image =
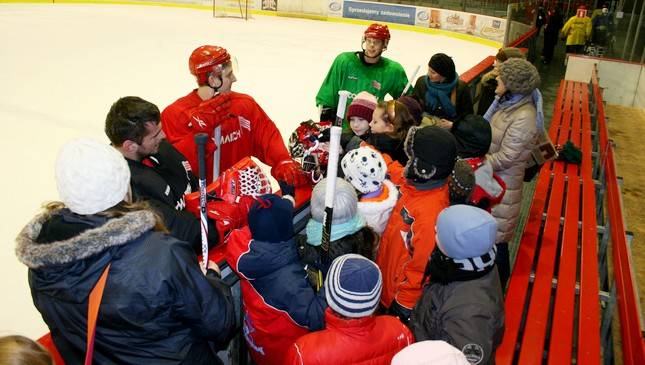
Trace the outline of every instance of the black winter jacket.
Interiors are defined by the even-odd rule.
[[[191,213],[185,210],[184,194],[195,191],[196,187],[195,178],[185,157],[164,139],[160,144],[158,153],[147,158],[145,164],[141,162],[127,159],[131,174],[131,186],[134,199],[148,202],[153,209],[163,217],[164,223],[170,231],[172,236],[189,243],[198,251],[201,247],[201,232],[199,219]],[[218,242],[217,230],[209,220],[209,242],[213,245]]]
[[[98,215],[80,216],[64,208],[36,216],[18,235],[16,251],[19,260],[29,267],[28,277],[34,303],[48,326],[57,347],[67,364],[82,364],[85,355],[88,296],[107,264],[112,263],[99,309],[93,358],[95,364],[208,364],[219,363],[215,351],[226,346],[234,330],[235,318],[230,290],[217,277],[208,278],[203,275],[197,263],[196,255],[188,244],[154,230],[155,216],[149,211],[130,212],[119,218],[108,219]]]
[[[321,246],[313,246],[307,243],[307,239],[306,235],[298,235],[296,238],[298,254],[303,265],[312,265],[321,271],[325,277],[332,260],[338,257],[346,254],[353,253],[361,255],[371,260],[375,260],[374,253],[374,246],[378,243],[379,237],[370,227],[364,227],[353,234],[348,235],[330,243],[329,250],[329,263],[323,265],[321,261],[322,250]]]

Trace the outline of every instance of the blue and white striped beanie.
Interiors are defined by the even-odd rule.
[[[325,291],[326,297],[329,307],[339,314],[346,317],[353,318],[365,317],[373,314],[379,303],[382,287],[382,275],[377,265],[368,259],[358,254],[346,254],[335,259],[331,265],[325,281]]]

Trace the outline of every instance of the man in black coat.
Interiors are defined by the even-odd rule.
[[[131,184],[133,199],[147,201],[153,209],[159,213],[173,236],[191,244],[195,250],[199,250],[201,242],[201,231],[199,218],[185,210],[184,195],[197,190],[197,184],[190,165],[184,156],[165,140],[165,136],[160,123],[160,112],[156,105],[140,98],[130,96],[121,98],[113,104],[106,118],[105,132],[112,144],[126,159],[131,172]],[[210,247],[218,243],[218,232],[213,221],[209,219],[208,239]]]

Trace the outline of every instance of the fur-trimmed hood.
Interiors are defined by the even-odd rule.
[[[88,229],[77,235],[68,239],[45,243],[36,242],[44,224],[56,215],[61,214],[64,210],[58,209],[38,215],[24,227],[16,239],[16,254],[19,260],[31,269],[35,269],[58,265],[63,265],[82,260],[102,252],[112,247],[124,245],[140,236],[154,227],[156,221],[154,213],[146,210],[130,212],[121,217],[112,219],[99,226]]]

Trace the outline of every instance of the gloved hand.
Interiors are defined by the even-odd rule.
[[[304,172],[299,164],[293,160],[283,160],[274,165],[271,170],[271,174],[275,179],[279,181],[283,181],[295,187],[303,186],[311,183],[309,176]]]
[[[288,196],[295,197],[295,187],[292,185],[280,180],[278,183],[280,187],[282,195],[283,196],[290,195]]]
[[[407,325],[409,323],[412,310],[405,307],[400,304],[395,300],[393,300],[389,308],[388,309],[388,314],[398,317],[402,323]]]
[[[252,197],[248,197],[238,197],[235,202],[229,202],[222,200],[212,200],[207,203],[207,214],[208,218],[213,220],[220,237],[220,241],[223,242],[225,237],[233,230],[247,225],[248,221],[248,212],[254,200]]]
[[[330,140],[330,134],[331,128],[325,128],[327,129],[323,129],[319,134],[317,138],[318,141],[322,143],[325,142],[329,142]]]
[[[222,93],[202,103],[191,112],[190,123],[193,129],[197,132],[202,132],[210,134],[213,132],[214,128],[221,124],[225,120],[230,117],[229,111],[231,103],[231,94],[227,93]]]
[[[335,121],[336,117],[336,110],[335,108],[327,107],[322,107],[320,116],[320,120],[321,122],[326,121],[331,121],[331,122]]]

